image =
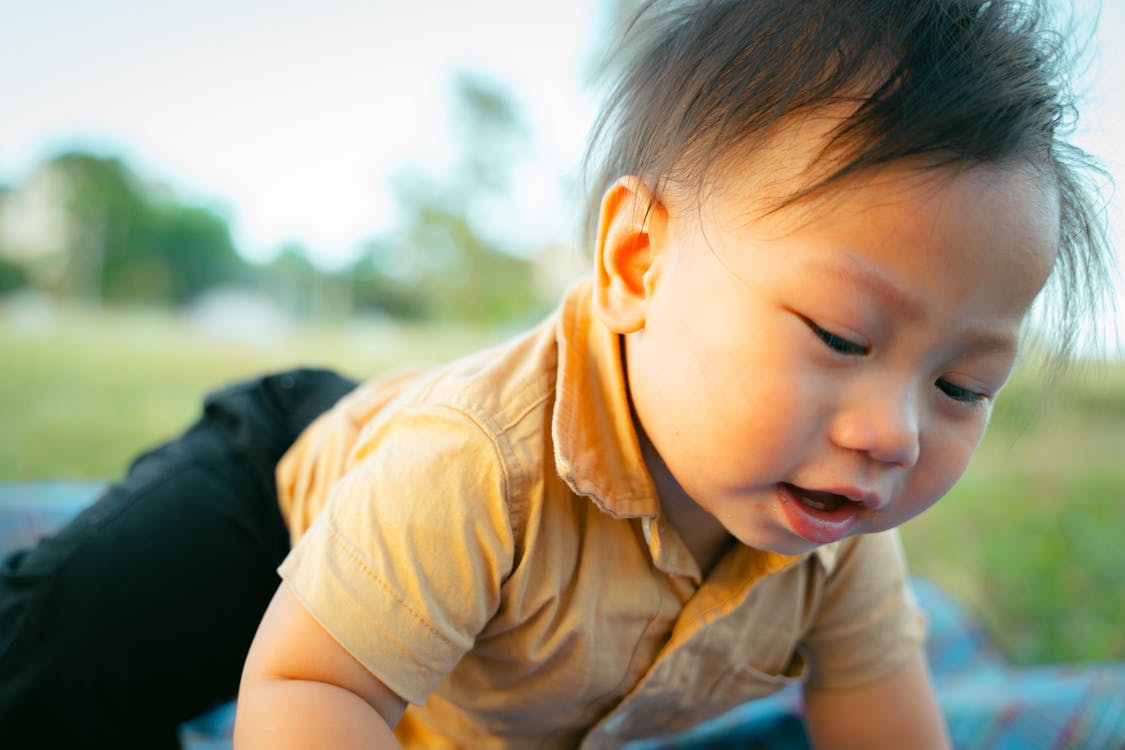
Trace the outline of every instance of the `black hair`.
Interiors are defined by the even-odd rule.
[[[1092,180],[1103,174],[1089,156],[1065,140],[1077,121],[1068,78],[1072,62],[1065,36],[1051,27],[1044,2],[1009,0],[651,0],[643,4],[606,68],[618,76],[593,130],[586,161],[589,203],[586,226],[591,237],[602,193],[620,176],[642,176],[656,194],[671,181],[695,186],[697,196],[735,156],[765,141],[783,120],[838,103],[851,102],[850,113],[830,135],[819,160],[824,167],[814,181],[779,202],[778,209],[815,195],[858,173],[909,157],[923,157],[930,166],[1024,162],[1054,177],[1061,201],[1059,251],[1051,281],[1055,292],[1048,313],[1056,354],[1069,355],[1084,314],[1099,307],[1108,284],[1109,251],[1104,232],[1104,209]]]

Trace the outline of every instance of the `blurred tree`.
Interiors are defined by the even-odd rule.
[[[510,188],[511,175],[516,162],[524,156],[528,140],[528,133],[516,103],[509,92],[498,83],[464,71],[454,79],[454,92],[452,114],[452,129],[460,147],[460,161],[453,174],[454,180],[464,183],[462,187],[482,188],[493,193],[506,193]]]
[[[125,286],[115,281],[127,275],[139,276],[129,266],[137,260],[132,241],[142,231],[147,219],[148,207],[141,187],[135,177],[120,160],[81,153],[66,153],[49,161],[42,169],[55,174],[61,187],[59,196],[67,241],[65,269],[55,290],[65,296],[89,302],[106,301],[107,280],[118,290]],[[143,274],[147,283],[137,283],[135,288],[146,292],[167,287],[165,278],[153,278],[156,274]]]
[[[258,274],[258,280],[281,305],[289,312],[303,316],[313,313],[313,303],[317,285],[318,270],[310,260],[304,247],[296,243],[286,243],[272,261],[261,268]]]
[[[170,278],[170,285],[164,298],[178,305],[188,302],[201,291],[214,286],[246,282],[250,280],[250,269],[235,249],[226,220],[210,210],[196,206],[182,205],[166,199],[151,206],[151,223],[146,226],[146,232],[134,247],[165,270]],[[119,297],[123,298],[131,289],[135,299],[139,297],[137,287],[123,285]],[[107,279],[107,293],[114,289],[108,284],[113,279]]]
[[[208,209],[181,204],[168,193],[141,182],[120,159],[70,151],[42,163],[26,184],[5,193],[1,225],[5,256],[19,264],[36,285],[58,295],[93,303],[109,302],[184,303],[211,285],[247,280],[248,267],[234,249],[225,219]]]
[[[394,314],[415,317],[447,317],[494,322],[526,317],[543,308],[534,280],[534,267],[526,248],[523,255],[506,236],[504,222],[496,217],[510,216],[512,171],[526,148],[527,133],[518,109],[508,92],[496,83],[465,73],[454,81],[453,129],[458,148],[455,162],[444,177],[435,177],[416,167],[400,172],[393,183],[401,219],[396,231],[369,244],[362,259],[351,271],[356,283],[356,303]]]
[[[308,252],[300,243],[291,242],[284,245],[273,260],[256,271],[256,285],[265,293],[283,306],[288,313],[304,318],[335,320],[346,318],[353,310],[353,282],[347,271],[332,273],[322,271],[311,260]]]
[[[361,251],[360,258],[346,272],[353,282],[353,301],[357,309],[374,310],[392,317],[417,320],[424,318],[431,314],[425,298],[425,293],[416,282],[416,274],[401,261],[410,259],[410,254],[398,252],[398,245],[384,238],[377,238],[367,242]]]
[[[0,294],[5,294],[27,286],[30,282],[29,276],[23,266],[0,257]]]

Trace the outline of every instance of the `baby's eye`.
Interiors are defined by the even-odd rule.
[[[975,391],[956,385],[945,379],[938,379],[935,383],[936,387],[951,399],[972,406],[979,406],[984,404],[988,398],[986,394]]]
[[[869,347],[846,338],[825,329],[806,318],[805,322],[813,332],[828,348],[837,353],[847,356],[866,356],[869,352]]]

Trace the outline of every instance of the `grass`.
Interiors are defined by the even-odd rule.
[[[1076,373],[1065,381],[1046,388],[1034,373],[1020,373],[1000,397],[990,430],[962,481],[939,505],[902,528],[913,571],[931,578],[969,603],[983,619],[999,645],[1019,663],[1125,658],[1125,585],[1125,407],[1125,366],[1118,364]]]
[[[396,366],[440,361],[497,339],[498,333],[456,326],[414,328],[375,322],[341,328],[301,327],[273,339],[254,341],[199,332],[190,322],[157,312],[87,312],[66,309],[35,325],[7,325],[0,316],[0,348],[5,361],[0,379],[0,407],[5,415],[0,426],[0,481],[47,478],[106,478],[121,475],[138,449],[176,434],[196,418],[206,392],[231,380],[298,365],[327,366],[359,379]]]
[[[998,643],[1018,663],[1125,658],[1125,590],[1121,578],[1125,565],[1125,364],[1079,374],[1045,390],[1033,374],[1019,374],[1002,396],[988,434],[962,483],[933,509],[905,526],[903,532],[912,568],[968,602],[983,619]],[[194,420],[205,392],[232,379],[299,364],[326,365],[360,378],[405,363],[436,362],[494,341],[504,334],[454,326],[411,328],[373,322],[333,328],[298,328],[272,340],[255,342],[202,335],[187,322],[161,313],[62,311],[28,320],[0,312],[0,410],[0,481],[49,478],[112,478],[122,473],[139,448],[173,435]]]

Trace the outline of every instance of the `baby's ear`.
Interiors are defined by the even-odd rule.
[[[608,188],[601,202],[595,261],[594,300],[599,317],[615,333],[631,333],[644,327],[646,312],[665,235],[666,210],[643,181],[635,177],[623,177]]]

